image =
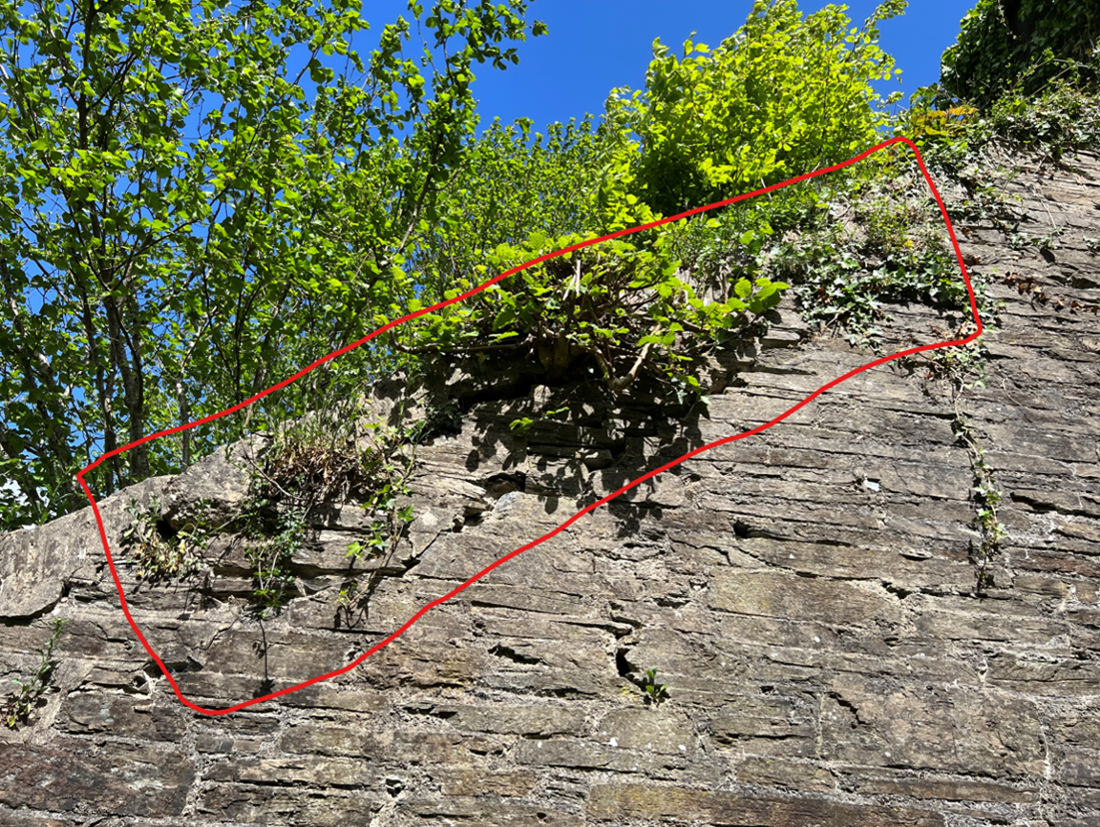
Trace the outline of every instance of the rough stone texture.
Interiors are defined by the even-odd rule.
[[[38,529],[0,536],[0,680],[33,672],[52,617],[68,618],[51,692],[28,726],[0,732],[0,825],[50,825],[523,825],[684,825],[849,826],[1100,825],[1100,320],[1084,307],[1100,303],[1100,275],[1084,239],[1099,234],[1100,161],[1082,154],[1078,173],[1029,169],[1003,186],[1019,196],[1020,227],[1037,235],[1066,226],[1054,251],[1013,250],[990,224],[957,222],[964,251],[1002,306],[988,335],[988,383],[952,399],[949,384],[927,376],[920,360],[873,369],[830,391],[767,433],[705,452],[598,509],[432,610],[400,638],[346,674],[231,715],[209,717],[183,707],[124,618],[90,508]],[[391,560],[360,561],[350,573],[343,551],[366,527],[363,511],[351,505],[318,510],[306,546],[294,562],[300,597],[262,626],[243,609],[252,584],[241,543],[224,536],[209,546],[207,571],[186,586],[139,584],[125,564],[118,569],[134,619],[189,701],[214,710],[336,670],[501,556],[553,530],[577,510],[694,447],[768,421],[818,387],[870,358],[834,337],[811,337],[787,305],[764,341],[713,366],[728,387],[714,394],[709,416],[683,419],[636,396],[575,395],[571,424],[543,421],[521,437],[507,428],[512,418],[558,407],[556,392],[508,377],[453,375],[439,385],[466,412],[459,435],[436,438],[419,450],[412,532]],[[200,496],[229,514],[247,491],[246,462],[267,444],[263,439],[202,460],[178,478],[151,480],[98,504],[116,557],[128,498],[161,495],[165,525],[178,528]],[[984,597],[976,597],[971,459],[952,431],[957,408],[969,418],[1004,498],[1000,514],[1009,534]],[[896,307],[886,346],[937,340],[946,323],[927,307]],[[353,573],[374,577],[369,600],[342,610],[334,592]],[[647,707],[638,688],[650,668],[669,686],[667,703]],[[1047,302],[1004,281],[1008,274],[1033,278]],[[374,400],[379,417],[399,416],[383,387]]]

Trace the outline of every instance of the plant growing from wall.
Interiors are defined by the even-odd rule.
[[[372,515],[372,521],[367,528],[365,537],[350,544],[346,553],[349,559],[357,559],[366,554],[372,557],[382,555],[389,557],[404,534],[406,527],[414,520],[414,506],[410,503],[399,506],[399,499],[412,495],[408,483],[415,466],[415,449],[419,435],[426,433],[418,423],[403,436],[401,429],[385,428],[377,423],[367,426],[371,434],[372,471],[374,482],[360,506]]]
[[[291,562],[302,546],[309,526],[307,520],[308,508],[300,503],[294,503],[284,510],[278,511],[274,526],[270,534],[257,536],[254,522],[251,526],[252,541],[247,547],[246,556],[251,565],[254,587],[254,596],[261,619],[281,608],[293,593],[294,577],[290,569]],[[254,504],[258,512],[271,504],[265,500],[260,500]]]
[[[992,469],[986,464],[984,451],[977,443],[973,429],[966,417],[961,414],[956,407],[953,429],[959,441],[967,451],[972,465],[973,481],[971,496],[975,506],[975,526],[980,532],[980,541],[971,544],[971,561],[977,567],[976,582],[976,592],[979,596],[992,581],[990,566],[999,554],[1001,545],[1007,536],[1006,530],[998,517],[998,508],[1002,499],[1002,494],[996,485]]]
[[[279,610],[295,592],[292,562],[309,536],[311,511],[322,502],[357,502],[373,516],[364,537],[348,546],[348,558],[391,553],[414,517],[413,505],[400,501],[411,493],[408,484],[414,469],[416,444],[438,432],[453,428],[458,411],[453,405],[428,409],[423,420],[393,428],[365,421],[360,396],[329,389],[306,415],[280,425],[260,464],[254,467],[249,495],[236,521],[247,542],[246,555],[252,566],[255,598],[261,617]],[[404,423],[404,402],[396,415]],[[351,593],[349,585],[342,594],[346,603]]]
[[[964,134],[968,126],[978,114],[976,107],[964,105],[949,106],[945,109],[932,108],[927,100],[922,100],[915,93],[905,121],[906,127],[903,134],[921,146],[929,140],[940,139],[951,140],[959,138]]]
[[[656,677],[657,673],[655,669],[650,669],[646,671],[646,681],[644,685],[645,695],[646,702],[654,706],[658,706],[668,699],[668,685],[659,683]]]
[[[581,120],[550,124],[542,132],[532,132],[532,121],[523,118],[506,127],[496,120],[467,146],[458,169],[448,184],[448,197],[442,201],[445,210],[435,231],[422,237],[411,263],[425,284],[419,298],[427,305],[441,300],[460,278],[469,278],[498,244],[522,245],[535,232],[559,235],[584,232],[600,225],[600,215],[591,196],[597,186],[608,149],[609,132],[604,124],[594,125],[590,115]]]
[[[966,345],[916,354],[905,362],[912,367],[921,364],[926,368],[925,379],[938,379],[948,381],[958,392],[967,387],[985,387],[987,379],[986,372],[987,348],[981,337]],[[988,326],[984,329],[988,332],[992,329]]]
[[[147,507],[142,507],[136,499],[131,498],[126,509],[131,517],[131,523],[121,534],[123,548],[128,549],[130,562],[135,566],[138,577],[152,581],[183,578],[197,570],[201,563],[201,553],[211,532],[201,524],[201,518],[192,521],[176,532],[174,537],[169,539],[161,535],[158,526],[161,509],[159,498],[153,495]],[[200,515],[205,512],[205,501],[199,501],[197,508]]]
[[[41,657],[41,661],[34,675],[28,681],[12,680],[18,687],[18,691],[11,695],[0,709],[0,715],[7,727],[14,728],[27,721],[37,706],[42,696],[49,688],[54,665],[52,659],[54,651],[62,634],[67,621],[63,619],[55,619],[52,625],[52,632],[46,646],[35,650]]]
[[[763,277],[738,279],[722,302],[702,300],[671,251],[670,236],[658,236],[650,247],[615,239],[573,251],[528,268],[473,297],[422,318],[406,348],[420,352],[484,354],[525,354],[554,381],[569,375],[589,375],[615,392],[627,389],[644,372],[672,389],[698,388],[698,380],[684,369],[694,354],[740,330],[778,303],[786,284]],[[588,240],[593,236],[570,235],[554,237],[535,232],[520,246],[500,245],[477,270],[483,278]],[[452,298],[475,284],[462,278],[444,297]],[[419,310],[419,301],[408,307]]]

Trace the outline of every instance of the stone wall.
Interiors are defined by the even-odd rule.
[[[1100,159],[1082,154],[1075,173],[1029,166],[1005,188],[1021,195],[1019,228],[1040,236],[1053,226],[1066,227],[1056,250],[1013,249],[989,223],[956,223],[972,272],[995,274],[989,290],[1004,303],[988,336],[987,386],[959,393],[916,360],[863,372],[761,435],[703,453],[605,505],[428,612],[408,632],[349,673],[230,715],[208,716],[183,706],[126,621],[89,508],[34,530],[0,536],[0,679],[33,674],[52,619],[67,618],[50,692],[26,726],[0,730],[0,825],[203,825],[724,825],[797,826],[1100,825],[1100,322],[1100,275],[1085,238],[1100,234]],[[491,562],[554,528],[579,509],[689,449],[767,421],[821,385],[870,358],[837,338],[810,335],[786,303],[766,339],[720,365],[729,387],[713,395],[709,415],[684,418],[636,398],[574,393],[570,425],[544,423],[519,436],[507,427],[517,416],[561,406],[556,390],[452,377],[445,390],[466,412],[459,435],[437,437],[418,451],[413,531],[393,558],[358,564],[374,571],[369,599],[341,610],[333,596],[348,572],[344,548],[364,530],[364,512],[352,507],[322,510],[294,567],[303,596],[262,624],[244,608],[252,584],[238,539],[218,538],[202,575],[186,584],[149,586],[118,566],[134,619],[191,703],[216,710],[340,668]],[[99,503],[113,552],[118,553],[128,497],[162,496],[166,527],[204,496],[228,513],[246,492],[248,460],[268,444],[259,437],[201,461],[178,478],[157,478]],[[974,453],[956,433],[964,417],[1003,497],[999,515],[1009,534],[980,595],[976,591]],[[885,348],[941,339],[944,321],[925,307],[897,307]],[[669,686],[664,704],[644,703],[646,669]]]

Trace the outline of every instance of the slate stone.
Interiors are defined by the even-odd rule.
[[[620,785],[595,785],[587,804],[587,814],[592,820],[621,822],[626,819],[662,819],[671,823],[728,825],[740,827],[866,827],[939,827],[945,823],[940,815],[923,810],[844,804],[809,798],[795,799],[759,798],[724,792],[665,786],[624,784]]]
[[[155,478],[98,502],[107,542],[135,629],[128,622],[91,508],[0,540],[0,707],[37,670],[53,619],[68,620],[41,703],[15,728],[0,727],[0,823],[22,827],[129,827],[275,825],[752,825],[787,827],[996,824],[1095,827],[1100,805],[1100,666],[1100,381],[1096,316],[1079,308],[1100,303],[1089,240],[1100,235],[1100,155],[1064,158],[1078,173],[1016,155],[1021,175],[982,174],[1019,201],[1011,227],[1066,226],[1053,262],[1012,248],[1002,227],[961,210],[967,187],[947,176],[941,183],[972,275],[999,307],[986,326],[985,386],[935,377],[923,357],[878,366],[832,388],[771,430],[700,453],[583,516],[549,539],[479,576],[487,568],[638,477],[703,445],[765,422],[874,356],[835,332],[810,330],[787,294],[762,338],[747,340],[695,366],[712,388],[704,415],[657,403],[645,382],[615,396],[596,385],[550,384],[521,360],[427,360],[423,379],[395,376],[362,389],[368,416],[394,425],[422,420],[430,407],[459,409],[457,425],[418,445],[409,498],[415,517],[391,555],[347,561],[347,545],[365,534],[374,516],[352,501],[316,507],[291,567],[290,603],[260,618],[246,539],[227,530],[209,541],[200,574],[183,582],[139,583],[122,542],[129,502],[160,495],[166,535],[196,517],[203,497],[226,519],[240,509],[271,435],[258,435],[201,459],[179,476]],[[1001,499],[997,515],[1006,532],[984,590],[977,590],[974,456],[958,438],[960,414],[968,420]],[[966,318],[965,310],[910,303],[884,306],[882,353],[944,339]],[[225,716],[227,706],[299,686],[329,671],[339,675]],[[185,708],[145,646],[161,656],[182,697],[212,714]],[[1049,294],[1045,303],[1005,282],[1009,272]],[[656,705],[644,690],[651,669],[668,694]],[[522,415],[539,421],[527,435],[508,427]],[[350,605],[338,598],[353,578],[363,587]],[[342,670],[388,639],[358,667]]]
[[[92,755],[81,740],[57,739],[48,746],[34,746],[0,742],[0,766],[5,767],[6,783],[0,787],[0,804],[10,807],[69,813],[97,813],[109,815],[164,817],[179,816],[183,811],[189,790],[196,777],[195,765],[191,759],[174,751],[122,744],[101,744]]]

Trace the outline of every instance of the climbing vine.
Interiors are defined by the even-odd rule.
[[[971,489],[971,498],[976,510],[974,526],[980,533],[979,541],[971,543],[970,558],[977,570],[975,591],[980,596],[992,582],[991,566],[999,554],[1008,533],[998,517],[998,508],[1002,499],[1002,494],[996,485],[993,472],[986,462],[984,451],[978,443],[972,425],[956,408],[953,430],[959,443],[967,450],[973,473],[973,485]]]

